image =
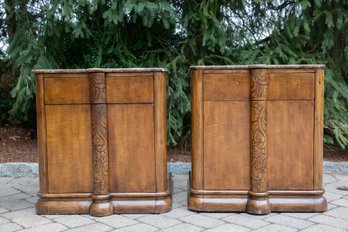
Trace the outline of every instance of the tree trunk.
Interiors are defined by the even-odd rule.
[[[17,27],[16,16],[15,5],[15,1],[13,0],[5,0],[5,5],[6,19],[7,33],[9,41],[11,41],[15,32]]]

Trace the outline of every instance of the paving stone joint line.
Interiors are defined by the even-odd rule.
[[[187,210],[187,198],[186,189],[187,175],[174,175],[174,179],[173,210],[167,213],[155,215],[143,214],[130,214],[114,215],[106,217],[94,217],[87,215],[36,215],[34,205],[37,199],[36,194],[39,188],[39,182],[37,177],[22,177],[18,178],[12,177],[0,177],[0,232],[32,232],[41,231],[74,232],[103,231],[107,232],[116,231],[158,231],[171,232],[173,231],[184,232],[208,231],[207,232],[230,231],[283,231],[281,232],[302,231],[312,232],[321,231],[348,231],[348,191],[337,190],[337,186],[348,185],[348,174],[339,174],[331,173],[329,174],[324,174],[324,181],[326,190],[325,195],[329,203],[329,210],[324,213],[272,213],[268,215],[258,216],[242,213],[199,213]]]

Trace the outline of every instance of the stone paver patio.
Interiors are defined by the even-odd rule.
[[[279,231],[283,232],[302,231],[311,231],[315,232],[326,231],[340,232],[341,231],[348,231],[348,191],[337,190],[337,186],[348,186],[348,175],[336,174],[325,174],[324,179],[326,192],[325,196],[329,203],[329,208],[327,212],[321,214],[317,213],[273,213],[269,215],[261,216],[256,216],[243,213],[239,214],[235,213],[198,213],[187,210],[187,192],[186,194],[187,175],[174,175],[173,210],[167,213],[159,215],[132,214],[114,215],[100,218],[87,215],[52,215],[40,216],[36,215],[34,205],[37,199],[36,195],[38,190],[38,178],[20,178],[4,177],[0,178],[0,232],[25,231],[32,232],[41,231],[45,232],[66,231],[72,232],[121,231],[139,231],[143,232],[162,231],[171,232],[175,231],[184,232],[207,231],[211,232],[218,231],[224,232],[229,231]]]

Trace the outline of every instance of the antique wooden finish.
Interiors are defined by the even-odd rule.
[[[322,175],[323,137],[323,105],[324,65],[247,65],[243,66],[192,66],[192,172],[190,176],[188,205],[189,209],[199,211],[227,211],[248,212],[254,214],[266,214],[272,212],[300,211],[307,212],[324,212],[328,205],[323,195]]]
[[[171,177],[167,175],[166,130],[166,80],[167,74],[165,69],[82,69],[80,70],[36,70],[38,134],[38,139],[40,162],[40,186],[39,199],[36,208],[38,214],[90,214],[96,216],[104,216],[116,213],[162,213],[171,210]]]

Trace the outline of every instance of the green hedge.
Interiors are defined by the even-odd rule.
[[[327,64],[325,95],[325,116],[326,142],[336,142],[343,147],[348,147],[348,116],[347,109],[348,95],[347,72],[348,54],[348,1],[318,0],[287,1],[249,0],[229,1],[221,0],[217,1],[207,0],[151,1],[129,0],[114,1],[108,0],[93,0],[65,1],[49,0],[49,4],[41,5],[43,1],[31,1],[18,0],[5,2],[1,5],[7,12],[7,19],[0,21],[2,28],[7,28],[7,36],[3,33],[1,39],[9,42],[9,47],[2,57],[12,66],[11,73],[19,72],[17,83],[11,93],[14,100],[10,114],[24,121],[31,121],[30,111],[34,109],[34,77],[31,71],[38,68],[140,67],[164,67],[169,69],[168,104],[168,144],[176,144],[182,135],[189,132],[190,124],[190,65],[212,65],[264,63],[269,64],[299,64],[322,63]]]

